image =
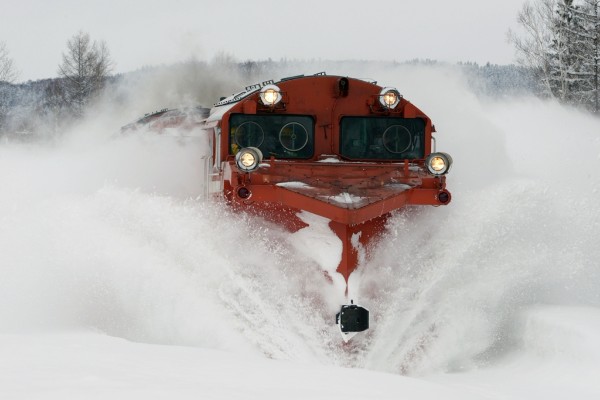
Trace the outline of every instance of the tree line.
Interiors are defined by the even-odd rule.
[[[34,136],[52,136],[63,131],[66,126],[80,119],[100,95],[111,104],[123,105],[132,108],[129,102],[155,98],[161,100],[157,107],[188,105],[192,102],[196,104],[209,105],[218,97],[233,92],[249,82],[254,82],[288,73],[305,72],[324,67],[321,62],[296,60],[270,60],[237,62],[231,55],[221,54],[210,63],[193,59],[168,66],[148,67],[124,74],[111,75],[113,64],[108,48],[104,42],[92,41],[88,33],[80,32],[69,39],[60,64],[57,69],[58,77],[21,83],[14,83],[18,75],[4,43],[0,43],[0,136],[18,136],[22,138]],[[538,69],[528,66],[466,63],[450,64],[429,60],[413,60],[402,62],[373,62],[357,61],[329,61],[326,66],[336,70],[351,69],[394,68],[402,64],[431,67],[436,66],[458,69],[468,81],[470,89],[477,95],[494,98],[526,94],[547,95],[547,84],[540,83]],[[146,106],[145,112],[156,105]],[[151,91],[160,91],[150,96]]]
[[[596,114],[600,113],[599,68],[600,56],[600,0],[537,0],[525,3],[518,15],[518,23],[523,29],[521,35],[510,32],[510,38],[516,47],[519,63],[531,69],[540,85],[544,95],[555,98],[564,103],[587,109]]]
[[[456,66],[462,70],[476,94],[494,97],[527,93],[555,98],[564,103],[586,109],[596,114],[600,114],[600,0],[529,0],[517,15],[522,32],[510,32],[510,38],[516,48],[519,66],[486,64],[481,66],[473,63],[460,63]],[[78,32],[67,41],[61,64],[57,67],[58,78],[15,84],[18,74],[5,42],[0,41],[0,133],[40,131],[40,127],[55,132],[70,121],[77,120],[109,83],[117,83],[121,77],[111,75],[114,64],[106,44],[101,41],[93,41],[86,32]],[[237,63],[230,55],[215,59],[220,71],[227,71],[227,77],[220,77],[216,83],[198,83],[198,79],[215,80],[213,72],[205,63],[191,60],[183,65],[173,66],[171,77],[183,75],[194,78],[184,82],[183,90],[202,89],[208,94],[224,86],[223,82],[233,76],[245,78],[242,82],[252,80],[268,71],[285,70],[286,60],[275,62],[271,60]],[[437,62],[429,60],[414,60],[405,62],[409,64],[419,63],[429,65]]]
[[[146,112],[170,106],[182,106],[197,105],[210,106],[221,96],[235,92],[247,84],[307,71],[311,72],[323,67],[322,63],[313,61],[276,61],[270,60],[237,62],[234,58],[216,58],[209,63],[191,59],[176,64],[148,67],[135,71],[105,77],[100,99],[111,104],[113,109],[124,110],[123,125]],[[36,137],[53,137],[65,131],[65,127],[79,119],[80,103],[67,101],[65,86],[68,82],[64,77],[14,84],[0,85],[0,108],[6,107],[6,120],[0,123],[0,136],[9,136],[24,140]],[[467,63],[451,64],[429,60],[413,60],[405,62],[357,61],[329,62],[326,69],[341,70],[348,68],[355,70],[393,69],[403,65],[449,69],[453,69],[462,74],[468,82],[469,87],[476,95],[488,98],[512,97],[541,92],[528,68],[515,65],[504,65]],[[82,107],[89,112],[95,108],[94,97],[90,97]]]

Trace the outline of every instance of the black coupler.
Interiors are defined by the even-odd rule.
[[[369,327],[369,311],[363,307],[353,304],[348,305],[342,305],[340,312],[336,316],[336,324],[340,324],[340,329],[342,333],[359,332],[366,331]]]

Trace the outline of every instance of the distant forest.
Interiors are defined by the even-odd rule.
[[[158,96],[149,92],[159,92],[165,104],[176,104],[180,106],[211,105],[222,96],[231,94],[247,85],[264,79],[281,78],[286,71],[313,71],[316,62],[260,61],[236,62],[226,57],[212,62],[189,61],[169,66],[150,67],[124,74],[108,76],[102,88],[88,104],[84,114],[89,115],[100,104],[110,103],[115,108],[135,101],[147,107],[146,111],[153,111],[154,104],[147,97]],[[17,83],[0,82],[0,136],[6,139],[51,138],[82,118],[80,104],[74,104],[66,91],[68,84],[66,77]],[[354,67],[366,64],[370,67],[385,67],[404,65],[438,66],[456,69],[464,75],[475,95],[493,98],[530,94],[539,95],[543,92],[530,70],[522,66],[467,63],[451,65],[428,60],[415,60],[403,63],[379,63],[360,61],[352,62]],[[132,114],[125,117],[131,119],[137,117]],[[129,122],[126,118],[123,123]]]

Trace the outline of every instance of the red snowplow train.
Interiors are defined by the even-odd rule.
[[[308,225],[298,216],[300,212],[309,212],[330,220],[329,227],[342,242],[342,254],[337,270],[346,282],[359,263],[358,247],[366,248],[382,232],[391,213],[408,205],[447,205],[451,200],[451,194],[446,188],[446,175],[452,166],[452,159],[448,154],[435,151],[434,127],[429,117],[417,107],[405,99],[396,88],[379,86],[374,82],[320,73],[315,75],[290,77],[277,81],[268,81],[246,87],[243,91],[222,99],[205,115],[198,109],[193,109],[196,116],[192,125],[201,127],[210,139],[212,154],[207,178],[209,194],[222,199],[236,209],[254,213],[284,226],[293,233]],[[369,311],[352,302],[342,306],[335,319],[345,340],[369,327]],[[139,124],[152,124],[156,128],[191,124],[190,119],[182,118],[179,110],[164,110],[140,119]]]

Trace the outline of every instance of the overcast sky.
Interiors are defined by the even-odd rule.
[[[403,61],[418,58],[426,58],[452,62],[469,61],[506,64],[514,62],[514,50],[506,40],[507,29],[516,26],[516,15],[525,0],[378,0],[211,0],[2,0],[0,8],[0,41],[4,41],[20,73],[19,81],[32,80],[57,76],[57,68],[68,39],[81,30],[89,33],[92,39],[105,41],[116,64],[115,72],[128,72],[147,65],[168,64],[191,58],[209,61],[220,52],[230,54],[239,61],[271,59],[355,59]]]

